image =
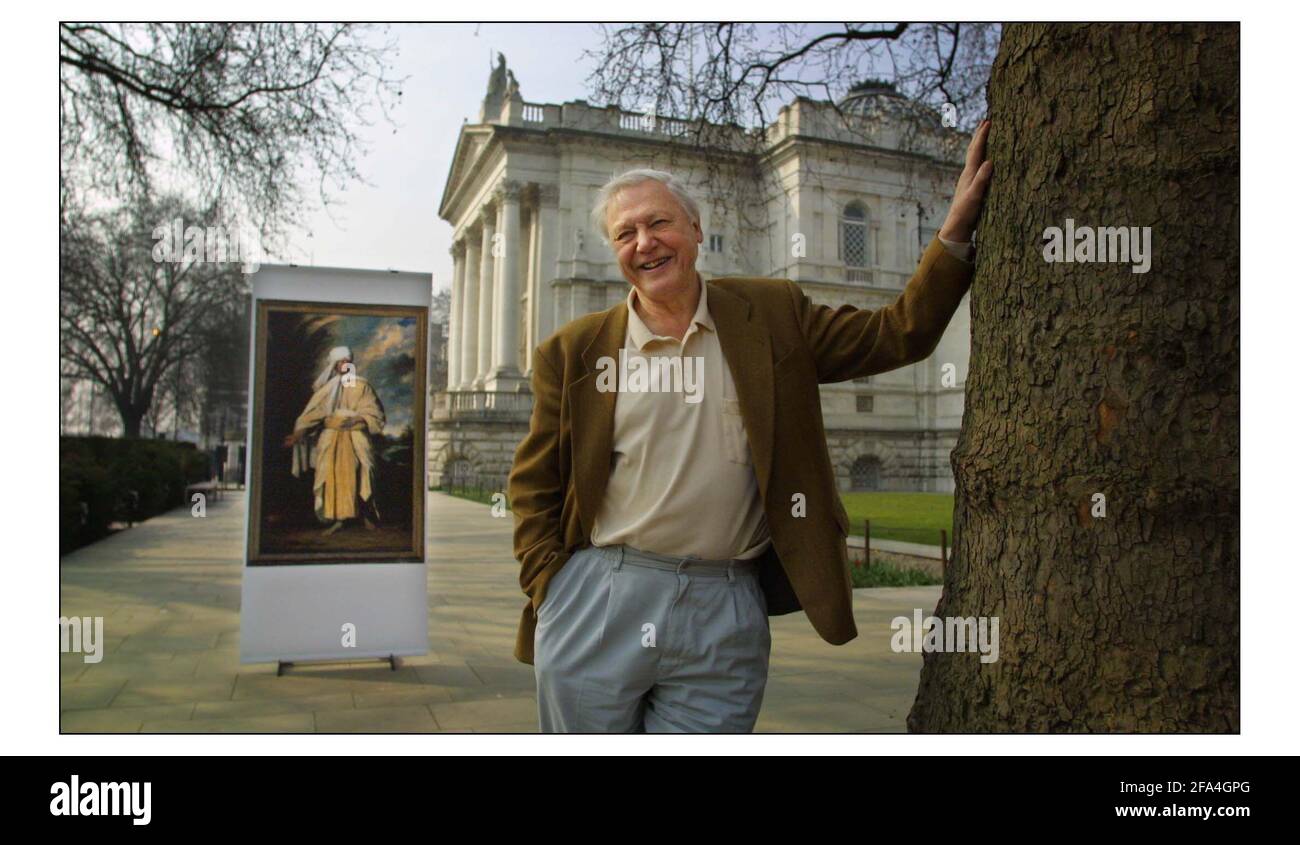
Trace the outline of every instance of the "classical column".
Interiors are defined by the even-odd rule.
[[[492,202],[495,212],[493,262],[492,311],[490,343],[490,361],[486,370],[488,381],[492,379],[499,361],[497,357],[497,348],[500,329],[500,324],[497,318],[497,308],[502,301],[502,267],[504,251],[505,229],[502,220],[503,215],[500,189],[499,185],[492,193]]]
[[[467,391],[473,389],[472,383],[478,371],[479,270],[481,263],[481,246],[476,232],[468,231],[465,237],[465,257],[463,265],[462,300],[461,308],[460,353],[461,357],[456,390]]]
[[[521,335],[519,361],[524,377],[528,378],[531,374],[532,366],[532,351],[539,341],[537,334],[538,286],[536,269],[538,264],[538,217],[535,187],[529,194],[524,206],[527,210],[527,221],[524,225],[526,248],[526,258],[523,263],[524,297],[526,304],[520,315],[519,323]]]
[[[465,266],[465,244],[463,240],[456,240],[449,251],[453,258],[453,269],[450,306],[448,313],[447,380],[447,390],[455,390],[459,386],[461,364],[460,341],[463,325],[462,306]]]
[[[491,380],[492,390],[513,389],[521,377],[517,361],[518,331],[518,313],[522,291],[520,258],[522,239],[520,212],[521,183],[506,180],[498,190],[497,196],[501,209],[502,238],[498,239],[502,251],[498,284],[495,300],[494,336],[495,344]]]
[[[495,229],[495,209],[489,206],[482,209],[480,213],[482,235],[479,274],[479,301],[477,335],[477,365],[472,384],[472,390],[483,390],[491,371],[494,270],[495,265],[494,254],[496,248]]]
[[[557,330],[555,294],[553,282],[557,275],[557,263],[559,256],[559,217],[558,210],[559,186],[554,184],[540,184],[538,188],[537,229],[538,259],[536,270],[536,301],[533,305],[537,341],[547,338]]]

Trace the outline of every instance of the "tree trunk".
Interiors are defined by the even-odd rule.
[[[954,547],[936,617],[999,617],[999,659],[987,664],[971,653],[927,653],[908,725],[913,732],[1234,732],[1239,730],[1239,28],[1232,25],[1033,25],[1006,26],[989,88],[993,182],[983,216],[971,301],[972,351],[962,432],[952,458],[956,484]],[[1134,274],[1131,263],[1047,263],[1044,229],[1065,226],[1068,217],[1078,226],[1151,226],[1150,272]]]
[[[132,403],[126,400],[116,400],[119,415],[123,426],[123,438],[136,438],[140,437],[143,420],[149,409],[149,403]]]

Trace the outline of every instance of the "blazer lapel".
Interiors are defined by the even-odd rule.
[[[772,448],[774,433],[774,398],[771,341],[767,328],[752,319],[752,309],[749,302],[713,284],[708,285],[708,306],[718,331],[719,342],[735,383],[755,468],[759,491],[765,498],[772,467]]]
[[[625,341],[628,318],[626,301],[609,311],[596,335],[581,355],[586,372],[568,385],[576,494],[583,535],[588,541],[607,486],[610,469],[616,392],[597,390],[598,361],[604,356],[617,362],[619,352]]]

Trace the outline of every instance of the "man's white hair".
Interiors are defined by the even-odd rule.
[[[610,244],[610,235],[608,230],[606,217],[610,201],[622,190],[650,181],[660,182],[670,191],[694,223],[699,224],[701,219],[698,205],[687,187],[668,172],[643,168],[628,171],[613,178],[599,190],[592,213],[592,223],[606,243]]]

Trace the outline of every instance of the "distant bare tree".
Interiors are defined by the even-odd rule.
[[[240,23],[118,24],[60,23],[60,208],[94,206],[93,197],[122,202],[137,200],[161,189],[193,190],[202,206],[214,204],[246,217],[245,222],[270,237],[301,216],[300,170],[319,178],[319,200],[330,206],[330,192],[361,176],[356,166],[362,151],[353,125],[368,123],[368,106],[377,106],[385,116],[400,94],[399,81],[386,77],[386,63],[394,43],[377,44],[364,26],[345,24]]]
[[[431,316],[432,320],[446,324],[449,320],[451,301],[451,291],[447,288],[441,288],[433,294],[431,304]]]
[[[70,213],[61,226],[60,308],[61,360],[65,375],[101,386],[120,414],[125,437],[140,436],[142,421],[148,417],[155,429],[162,416],[155,403],[164,394],[185,413],[190,399],[173,391],[192,383],[197,356],[203,351],[206,330],[217,316],[240,307],[248,287],[239,264],[207,262],[204,256],[183,255],[180,260],[157,260],[155,232],[160,225],[176,219],[202,224],[215,216],[211,207],[201,212],[173,197],[154,203],[142,203],[93,215]]]
[[[436,333],[431,331],[428,339],[429,351],[429,363],[427,379],[430,392],[444,391],[447,387],[448,372],[447,349],[447,332],[450,324],[451,292],[449,288],[441,288],[433,294],[431,306],[431,327],[436,327]]]

